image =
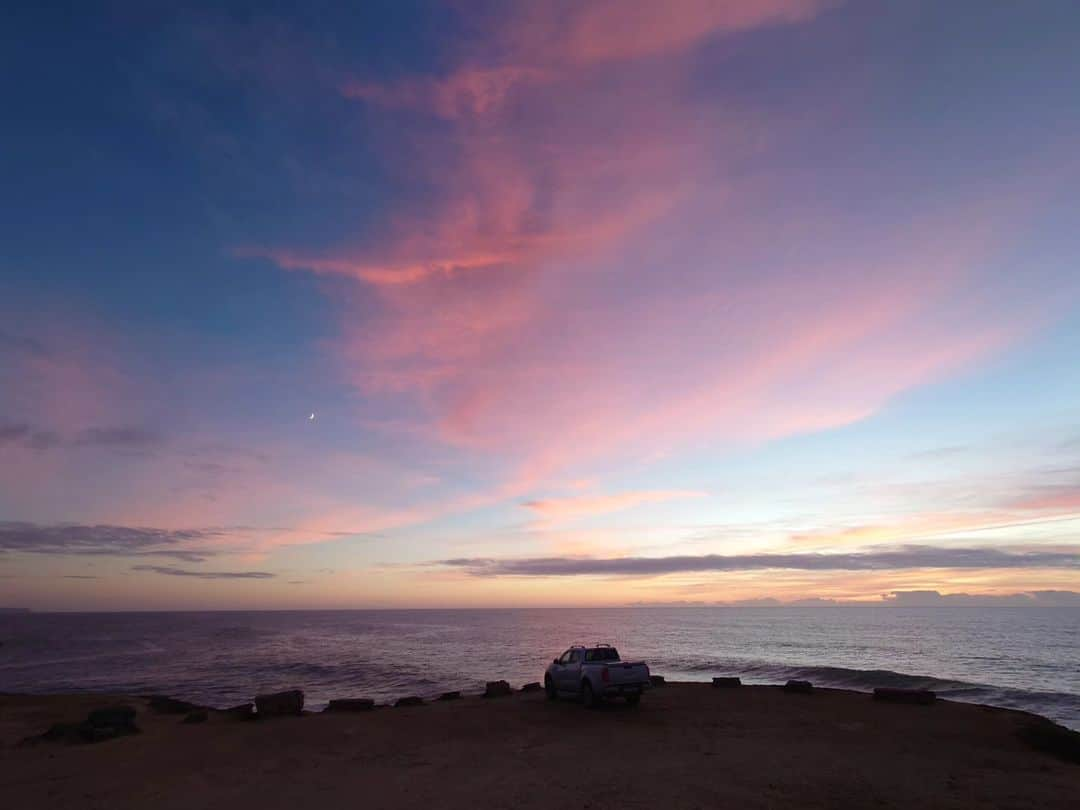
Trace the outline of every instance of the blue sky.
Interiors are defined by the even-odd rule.
[[[1001,595],[1080,590],[1075,530],[1080,510],[1080,272],[1077,268],[1077,13],[1074,4],[831,2],[515,3],[89,4],[16,6],[0,37],[5,122],[0,147],[0,568],[11,602],[41,608],[409,606],[824,598],[866,601],[904,589]],[[732,557],[717,569],[657,562],[648,573],[596,574],[595,560]],[[771,568],[743,559],[750,554],[788,555]],[[790,554],[834,555],[835,569]],[[957,548],[985,554],[959,565]],[[535,561],[566,561],[563,574]]]

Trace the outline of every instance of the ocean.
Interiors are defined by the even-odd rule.
[[[220,708],[248,701],[258,692],[296,687],[305,690],[308,706],[317,709],[334,697],[370,697],[384,703],[405,695],[433,696],[445,690],[480,691],[487,680],[505,679],[515,686],[542,679],[546,664],[572,643],[609,642],[627,658],[647,660],[653,672],[672,680],[710,680],[713,675],[739,675],[745,683],[773,684],[800,677],[819,685],[869,691],[877,686],[924,687],[950,699],[1028,710],[1080,730],[1080,608],[864,608],[630,607],[606,609],[435,610],[0,614],[0,692],[69,692],[162,693]]]

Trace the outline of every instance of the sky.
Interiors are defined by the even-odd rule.
[[[693,603],[1080,604],[1080,57],[1080,10],[1074,2],[999,3],[872,0],[602,0],[311,2],[13,4],[0,37],[0,605],[49,610],[552,606]]]

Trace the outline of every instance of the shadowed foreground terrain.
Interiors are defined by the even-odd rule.
[[[1022,733],[1037,720],[1024,713],[940,701],[932,706],[883,705],[862,694],[828,689],[801,696],[770,687],[715,689],[705,684],[672,684],[652,690],[635,709],[617,703],[592,712],[572,702],[548,703],[541,692],[486,700],[478,698],[352,714],[324,714],[242,721],[212,711],[206,723],[184,724],[181,717],[150,713],[144,700],[130,698],[141,733],[94,744],[18,743],[57,722],[81,720],[89,710],[110,702],[100,696],[0,696],[0,806],[10,808],[276,808],[399,807],[403,808],[700,807],[1075,807],[1080,793],[1080,766],[1031,748]]]

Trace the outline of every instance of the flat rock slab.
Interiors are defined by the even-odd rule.
[[[537,692],[542,690],[542,685],[538,682],[531,682],[525,684],[521,687],[520,691],[525,693],[532,692]]]
[[[329,712],[345,712],[350,713],[371,711],[374,707],[374,700],[367,698],[351,698],[347,699],[331,699],[324,711]]]
[[[512,695],[512,690],[508,682],[504,680],[499,680],[486,683],[485,691],[483,697],[489,698]]]
[[[928,705],[934,703],[936,699],[936,694],[929,690],[893,688],[874,688],[873,698],[878,701],[905,704]]]
[[[449,691],[441,694],[436,700],[443,701],[448,701],[461,699],[462,696],[460,691]]]
[[[813,686],[810,681],[802,680],[788,680],[783,688],[786,692],[802,694],[811,694],[813,691]]]
[[[129,705],[114,705],[93,710],[88,714],[86,722],[95,727],[133,727],[137,711]]]
[[[304,693],[300,690],[291,690],[283,692],[255,696],[255,703],[256,711],[259,717],[298,715],[302,714],[304,703]]]
[[[79,723],[55,723],[44,733],[39,736],[23,741],[27,743],[40,742],[91,743],[100,742],[122,736],[139,733],[139,728],[135,725],[136,709],[127,705],[114,705],[91,710],[86,719]]]
[[[712,677],[712,686],[720,688],[729,688],[741,686],[741,679],[738,677]]]
[[[650,679],[652,686],[664,686],[666,683],[664,676],[655,675],[651,675]]]
[[[57,723],[50,726],[43,734],[23,740],[22,745],[28,745],[40,742],[56,742],[72,744],[98,742],[108,738],[102,729],[96,730],[86,722],[81,723]]]

